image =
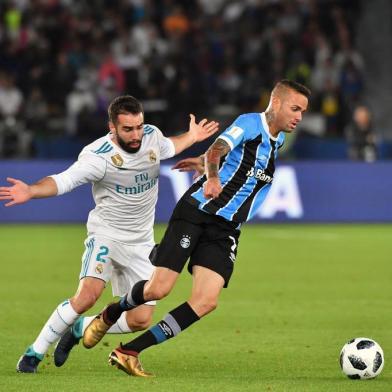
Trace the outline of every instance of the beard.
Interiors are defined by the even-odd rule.
[[[138,140],[139,144],[137,147],[133,147],[131,146],[122,139],[120,138],[118,134],[116,134],[118,143],[123,150],[128,153],[135,153],[139,151],[141,147],[141,140]]]

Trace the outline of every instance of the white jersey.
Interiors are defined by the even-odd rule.
[[[157,127],[150,125],[144,125],[144,134],[140,150],[135,153],[128,153],[112,142],[112,134],[110,133],[88,145],[82,150],[76,162],[64,172],[51,176],[56,182],[58,189],[58,195],[68,192],[76,187],[85,183],[92,183],[92,192],[96,206],[89,214],[87,223],[88,235],[98,234],[126,244],[144,244],[153,243],[153,227],[155,210],[158,194],[158,181],[160,161],[175,156],[175,147],[171,140],[165,137]]]

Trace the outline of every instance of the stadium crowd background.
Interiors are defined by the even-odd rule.
[[[377,159],[377,147],[384,137],[370,121],[365,139],[352,123],[354,108],[368,104],[364,58],[357,46],[358,21],[361,17],[361,2],[353,0],[163,0],[1,0],[0,8],[0,158],[75,158],[83,145],[106,133],[107,105],[116,95],[128,93],[143,101],[147,123],[158,125],[167,136],[186,129],[189,113],[220,120],[223,130],[239,113],[264,110],[268,101],[268,92],[276,81],[283,78],[294,79],[309,86],[313,93],[310,111],[297,134],[287,140],[285,155],[290,158],[349,158],[347,142],[361,143],[370,148],[370,154],[349,157],[371,161]]]

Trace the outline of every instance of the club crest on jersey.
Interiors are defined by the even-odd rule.
[[[116,154],[112,156],[111,155],[111,159],[114,165],[120,167],[122,166],[124,162],[123,159],[120,154],[116,153],[118,154]]]
[[[183,235],[182,240],[181,238],[180,243],[181,247],[185,249],[189,247],[190,245],[190,241],[191,237],[188,235]]]
[[[103,271],[103,265],[101,264],[97,264],[96,269],[95,267],[95,271],[97,274],[101,274]]]
[[[154,151],[152,150],[150,150],[149,154],[149,158],[151,163],[155,163],[157,159],[157,157]]]

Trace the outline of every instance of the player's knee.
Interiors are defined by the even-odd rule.
[[[169,294],[171,290],[171,286],[170,286],[166,284],[160,284],[158,285],[153,285],[146,287],[144,294],[146,299],[151,300],[159,300],[165,297]]]
[[[218,304],[217,299],[213,298],[201,298],[196,304],[196,311],[199,316],[203,316],[213,311],[217,308]]]
[[[218,304],[216,300],[212,299],[211,299],[203,302],[203,306],[206,311],[206,313],[209,313],[213,311],[217,308]]]
[[[85,312],[95,305],[96,301],[98,300],[99,296],[92,292],[85,293],[81,292],[83,293],[79,293],[72,298],[71,299],[71,303],[74,309],[77,313],[81,314]]]
[[[127,320],[127,322],[129,327],[133,332],[145,330],[146,329],[151,325],[152,321],[152,315],[140,315]]]

